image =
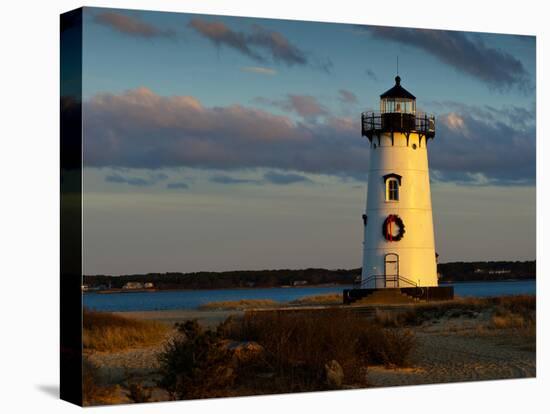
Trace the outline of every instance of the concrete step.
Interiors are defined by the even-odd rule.
[[[416,303],[415,298],[409,296],[403,293],[397,288],[389,288],[385,289],[380,289],[373,292],[367,296],[361,299],[354,302],[354,304],[363,304],[367,305],[378,304],[405,304]]]

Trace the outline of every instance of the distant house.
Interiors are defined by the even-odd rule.
[[[304,280],[296,280],[298,281],[294,281],[292,285],[295,286],[303,286],[308,284],[308,282]]]
[[[151,282],[148,282],[144,283],[143,287],[146,289],[150,289],[154,288],[154,284]]]
[[[144,288],[144,284],[139,282],[127,282],[122,288],[122,289],[129,290],[138,289],[142,289]]]
[[[511,270],[505,269],[500,269],[486,270],[478,268],[476,269],[475,269],[474,273],[485,273],[493,275],[504,274],[510,274],[511,272]]]
[[[510,274],[511,272],[511,270],[499,269],[501,270],[491,270],[487,273],[492,274]]]

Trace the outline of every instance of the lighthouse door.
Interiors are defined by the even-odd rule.
[[[384,272],[385,278],[385,287],[399,287],[399,255],[391,253],[385,255],[385,268],[384,266],[385,274]]]

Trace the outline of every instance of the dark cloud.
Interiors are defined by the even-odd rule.
[[[151,180],[147,180],[143,178],[139,177],[126,177],[119,174],[113,174],[106,176],[105,181],[111,183],[123,184],[127,184],[133,186],[149,186],[155,184]]]
[[[474,118],[483,119],[489,122],[503,122],[515,129],[523,129],[534,126],[536,118],[536,105],[534,103],[527,108],[513,105],[507,105],[497,108],[490,105],[470,105],[458,102],[450,101],[429,101],[425,104],[441,113],[456,112],[464,114],[471,114],[476,116]]]
[[[378,81],[379,79],[375,72],[374,71],[370,69],[366,69],[365,73],[370,79],[374,81]]]
[[[271,99],[260,97],[255,98],[254,102],[264,105],[277,107],[288,112],[293,112],[305,118],[315,117],[328,114],[329,113],[328,109],[319,102],[315,97],[307,95],[297,95],[289,94],[283,99]]]
[[[451,181],[463,184],[494,184],[501,185],[524,184],[531,185],[535,183],[536,175],[536,139],[534,123],[517,123],[509,114],[509,109],[498,110],[494,108],[475,108],[461,109],[457,104],[457,111],[444,114],[437,117],[436,136],[433,144],[429,145],[430,166],[435,172],[433,179],[444,181]]]
[[[336,117],[327,112],[321,119],[299,122],[258,109],[235,105],[220,107],[205,107],[196,98],[188,96],[162,97],[145,88],[139,88],[120,95],[108,94],[96,95],[84,103],[84,163],[90,167],[114,167],[156,169],[168,167],[192,167],[231,170],[260,167],[297,172],[330,174],[342,177],[353,177],[363,181],[368,170],[369,148],[368,141],[360,136],[360,119]],[[434,179],[459,182],[473,180],[495,184],[532,184],[535,179],[535,135],[534,114],[527,109],[515,108],[468,107],[458,104],[446,103],[439,106],[435,140],[429,143],[430,161]],[[218,182],[230,183],[231,178],[217,177]],[[270,175],[265,180],[277,181],[277,177]]]
[[[285,36],[278,32],[268,30],[259,25],[253,25],[249,33],[233,30],[223,22],[215,21],[210,21],[194,18],[189,22],[189,26],[199,34],[206,38],[218,47],[225,46],[233,49],[259,62],[266,62],[269,58],[274,62],[284,63],[289,66],[297,65],[302,66],[308,65],[327,72],[331,71],[332,63],[329,59],[321,60],[310,56],[305,52],[289,41]]]
[[[304,65],[308,63],[305,53],[297,47],[289,42],[283,35],[277,32],[268,30],[258,25],[252,25],[252,33],[247,37],[250,44],[265,50],[270,54],[274,61],[281,61],[289,65]]]
[[[291,173],[280,173],[271,171],[273,172],[268,172],[264,174],[264,180],[270,183],[280,185],[285,185],[292,184],[300,182],[313,182],[305,176],[299,174]]]
[[[339,96],[339,100],[344,103],[355,104],[358,102],[357,96],[352,92],[348,90],[342,89],[341,88],[338,92]]]
[[[166,188],[171,189],[188,189],[189,187],[186,183],[182,182],[171,182],[173,183],[168,183],[166,184]]]
[[[532,83],[522,62],[506,51],[488,46],[483,40],[483,36],[479,34],[454,31],[402,28],[375,26],[359,26],[364,30],[368,31],[371,35],[377,38],[391,41],[418,48],[432,55],[444,63],[449,65],[462,72],[480,80],[493,89],[503,90],[515,87],[523,91],[528,91],[532,89]]]
[[[85,164],[92,167],[115,166],[130,168],[155,168],[184,166],[225,169],[233,169],[247,167],[266,167],[311,172],[335,173],[348,170],[364,171],[368,153],[368,146],[359,136],[359,121],[348,118],[325,117],[324,121],[316,125],[300,122],[262,110],[235,105],[220,107],[204,107],[196,98],[188,96],[162,97],[146,88],[140,88],[121,94],[99,94],[84,103]]]
[[[269,183],[279,185],[287,185],[300,182],[305,183],[312,183],[313,181],[304,175],[293,173],[271,171],[263,174],[263,179],[257,179],[241,178],[223,174],[212,176],[209,181],[219,184],[227,185],[242,184],[255,184],[259,185]]]
[[[220,174],[221,175],[216,175],[210,178],[210,181],[219,184],[240,184],[251,183],[255,184],[261,182],[258,180],[250,179],[236,178],[228,175]]]
[[[152,186],[159,182],[167,179],[168,175],[161,173],[150,173],[146,178],[138,176],[127,176],[116,172],[106,176],[105,181],[109,183],[124,184],[141,187]]]
[[[171,37],[175,36],[175,32],[172,30],[164,30],[142,21],[135,17],[113,12],[102,12],[94,16],[94,22],[103,25],[121,33],[128,35],[147,38],[162,37]]]

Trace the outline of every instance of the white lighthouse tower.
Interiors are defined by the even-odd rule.
[[[370,143],[370,157],[366,211],[363,216],[364,232],[362,276],[361,289],[434,287],[438,285],[428,162],[428,141],[435,136],[435,121],[434,116],[416,112],[416,98],[401,86],[401,78],[397,76],[393,87],[380,96],[380,112],[366,112],[362,114],[362,135],[367,137]]]

